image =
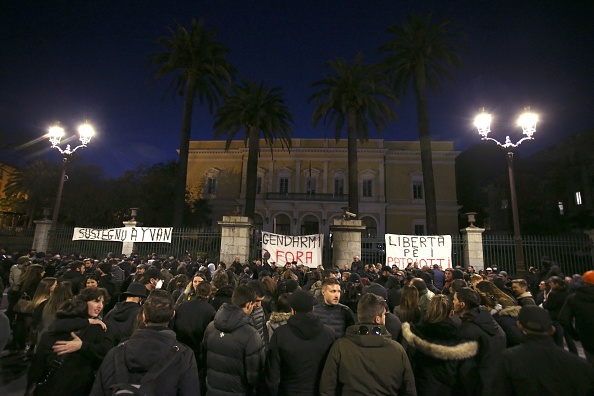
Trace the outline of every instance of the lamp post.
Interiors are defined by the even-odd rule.
[[[64,150],[60,146],[61,140],[65,133],[64,129],[58,124],[49,128],[49,132],[47,136],[51,144],[51,148],[57,149],[63,157],[63,161],[62,170],[52,217],[52,221],[50,229],[50,234],[48,251],[52,249],[57,225],[64,183],[66,176],[67,163],[74,153],[76,151],[87,146],[94,134],[94,128],[87,122],[86,122],[78,127],[79,137],[81,144],[72,149],[69,143]],[[74,138],[70,138],[65,141],[68,142]]]
[[[507,153],[507,158],[510,188],[510,194],[512,210],[516,267],[516,277],[525,279],[526,269],[523,251],[517,202],[514,173],[513,160],[513,149],[517,147],[526,140],[533,140],[533,136],[536,130],[536,123],[538,119],[536,114],[529,112],[527,108],[525,113],[520,116],[517,123],[522,127],[523,133],[525,136],[515,143],[510,140],[509,136],[506,136],[505,142],[501,143],[495,139],[489,137],[491,120],[491,115],[484,111],[475,118],[475,123],[482,140],[493,141]]]

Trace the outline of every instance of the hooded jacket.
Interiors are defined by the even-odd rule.
[[[478,342],[462,340],[458,335],[458,324],[448,317],[444,321],[437,323],[421,323],[415,326],[405,322],[402,327],[403,335],[408,344],[407,352],[410,358],[415,377],[417,392],[421,395],[438,395],[449,394],[454,388],[463,383],[460,373],[463,362],[474,357],[478,352]]]
[[[289,318],[286,325],[281,326],[273,333],[270,343],[266,363],[267,382],[270,395],[311,395],[318,394],[319,381],[327,354],[335,339],[335,332],[331,327],[322,323],[320,319],[311,313],[303,313],[299,312]]]
[[[320,386],[320,395],[334,395],[338,394],[351,395],[416,395],[416,390],[414,376],[409,360],[402,346],[392,339],[384,326],[375,324],[357,324],[348,328],[344,337],[337,339],[331,348],[323,370]],[[363,325],[368,328],[378,327],[381,334],[360,334],[360,329]]]
[[[461,325],[458,333],[461,338],[471,340],[478,341],[479,349],[477,356],[475,358],[481,383],[482,390],[487,390],[491,382],[494,367],[500,354],[506,347],[506,337],[504,332],[491,315],[484,307],[476,307],[461,316]]]
[[[208,394],[212,396],[240,394],[253,394],[258,383],[261,370],[264,364],[264,351],[262,339],[258,333],[250,324],[250,318],[241,308],[231,304],[223,304],[217,312],[213,321],[207,326],[202,344],[203,358],[203,367],[207,367],[207,384]]]
[[[141,312],[142,308],[140,304],[133,302],[120,302],[115,305],[115,307],[104,316],[104,321],[112,333],[116,344],[125,339],[129,338],[132,334],[135,322],[139,313]]]
[[[163,359],[176,345],[178,351],[166,365],[164,370],[151,385],[154,394],[166,396],[185,395],[195,395],[199,387],[198,372],[193,351],[177,341],[174,332],[163,326],[151,326],[137,330],[128,341],[111,349],[105,358],[98,372],[92,391],[90,396],[99,396],[111,394],[110,387],[117,383],[115,353],[123,353],[125,365],[128,370],[129,384],[139,384],[143,376],[155,366],[164,364]]]
[[[272,312],[269,319],[266,323],[267,333],[268,338],[267,342],[269,342],[275,330],[281,326],[287,324],[288,319],[292,316],[290,312]]]

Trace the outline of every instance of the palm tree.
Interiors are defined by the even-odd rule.
[[[362,54],[358,54],[351,65],[343,58],[332,61],[328,61],[325,65],[331,69],[331,74],[325,74],[324,78],[312,84],[313,87],[319,87],[319,91],[311,96],[309,101],[315,101],[317,106],[312,119],[314,128],[322,117],[326,126],[335,125],[335,140],[339,141],[346,121],[348,144],[348,204],[350,212],[359,213],[358,204],[358,181],[357,140],[364,142],[369,139],[368,123],[372,122],[377,130],[381,132],[387,120],[396,120],[396,114],[391,105],[396,103],[396,99],[393,93],[384,83],[384,77],[379,68],[373,65],[364,64]]]
[[[202,105],[206,101],[211,112],[218,103],[219,97],[226,92],[226,84],[231,82],[234,69],[227,61],[225,57],[228,51],[221,43],[215,40],[216,31],[208,30],[204,27],[204,20],[198,20],[192,20],[189,30],[177,23],[176,30],[169,29],[170,35],[159,38],[156,42],[164,51],[152,54],[148,65],[155,68],[151,74],[153,78],[160,79],[171,74],[172,78],[168,88],[184,96],[183,117],[181,130],[179,168],[177,176],[174,197],[174,205],[173,226],[178,227],[182,226],[186,194],[186,188],[189,148],[193,107],[197,94]]]
[[[225,97],[224,103],[216,110],[214,123],[215,137],[227,135],[226,148],[228,150],[233,139],[242,129],[244,133],[244,142],[248,148],[248,156],[246,182],[246,198],[244,215],[253,219],[255,210],[258,159],[260,148],[260,136],[262,136],[272,152],[272,148],[276,138],[280,140],[283,148],[290,149],[292,144],[291,139],[293,118],[281,96],[281,89],[277,87],[270,89],[263,85],[244,79],[241,84],[234,85],[229,96]]]
[[[422,16],[413,13],[402,26],[395,25],[388,28],[388,32],[395,37],[379,49],[389,54],[384,62],[387,71],[391,77],[395,90],[404,93],[412,82],[416,98],[417,110],[426,211],[427,233],[431,235],[438,234],[436,201],[428,111],[427,94],[427,89],[438,89],[443,78],[453,78],[452,68],[463,65],[457,51],[462,47],[459,35],[449,20],[442,20],[435,23],[431,21],[432,15]]]

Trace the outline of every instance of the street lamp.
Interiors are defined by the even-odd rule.
[[[52,222],[50,230],[50,236],[49,241],[52,245],[55,234],[57,228],[57,224],[61,201],[64,183],[66,176],[67,163],[72,156],[78,149],[86,147],[94,135],[94,128],[87,122],[86,122],[78,127],[79,137],[81,144],[72,149],[70,144],[67,144],[65,149],[60,148],[60,143],[65,132],[59,123],[49,128],[49,132],[47,135],[51,144],[51,148],[57,149],[61,154],[63,158],[63,162],[62,171],[52,217]],[[66,142],[73,140],[73,138],[68,138]],[[51,246],[47,250],[51,250]]]
[[[536,130],[537,115],[528,111],[530,108],[525,108],[526,112],[519,117],[518,121],[518,125],[522,127],[523,133],[525,136],[515,143],[511,141],[509,136],[506,136],[505,142],[501,143],[495,139],[489,137],[491,120],[491,115],[484,111],[475,118],[475,124],[482,139],[495,142],[499,146],[506,151],[507,155],[508,168],[510,188],[510,194],[512,209],[516,266],[516,277],[525,279],[526,273],[526,269],[523,251],[520,227],[515,184],[513,161],[513,149],[517,147],[525,141],[534,139],[533,136]]]

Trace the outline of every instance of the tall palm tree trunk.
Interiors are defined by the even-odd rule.
[[[248,156],[246,178],[246,199],[245,203],[244,216],[248,217],[253,220],[255,212],[256,191],[257,183],[257,172],[259,148],[259,128],[250,125],[248,148]]]
[[[421,158],[425,199],[427,235],[438,235],[435,186],[432,161],[431,137],[430,136],[429,122],[425,72],[423,65],[419,65],[415,70],[414,83],[414,87],[416,95],[417,107],[418,123],[420,142]]]
[[[196,81],[194,77],[190,76],[187,81],[184,93],[184,104],[180,143],[179,167],[176,181],[174,199],[174,204],[173,227],[182,227],[183,223],[184,210],[185,206],[187,177],[189,150],[193,107],[196,91]]]
[[[357,214],[359,213],[358,202],[358,188],[359,184],[358,177],[358,165],[356,117],[355,110],[349,109],[347,114],[348,120],[347,131],[348,129],[348,142],[347,146],[348,160],[348,178],[349,182],[348,191],[348,201],[349,211]]]

